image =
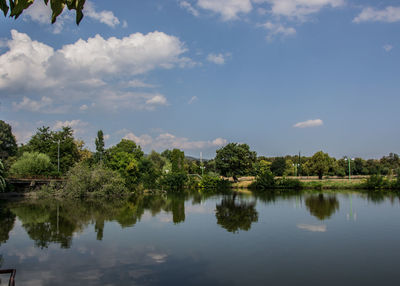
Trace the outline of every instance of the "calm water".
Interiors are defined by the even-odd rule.
[[[400,278],[398,268],[400,261],[400,207],[399,198],[394,196],[370,197],[365,193],[333,193],[274,196],[229,195],[209,196],[192,195],[180,196],[145,196],[132,198],[128,201],[111,201],[99,200],[86,202],[46,200],[0,201],[0,268],[17,268],[17,285],[235,285],[400,285]],[[2,286],[7,281],[3,275]]]

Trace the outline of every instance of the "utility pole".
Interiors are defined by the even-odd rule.
[[[301,153],[299,150],[298,168],[297,175],[300,176],[301,176]]]
[[[200,152],[200,166],[202,173],[202,178],[204,175],[204,169],[205,167],[203,165],[202,156],[202,152]]]
[[[58,140],[58,173],[60,173],[60,140]]]

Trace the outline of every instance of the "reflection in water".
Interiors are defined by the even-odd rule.
[[[6,242],[9,238],[9,232],[13,229],[15,220],[15,215],[11,212],[9,208],[7,208],[5,203],[1,201],[0,202],[0,246],[2,245],[1,244]]]
[[[239,229],[247,231],[251,229],[251,224],[258,221],[258,213],[255,208],[255,203],[253,203],[242,201],[237,202],[236,200],[237,194],[235,193],[231,196],[227,196],[222,199],[221,203],[216,205],[216,213],[217,223],[228,231],[233,233],[238,232]]]
[[[173,196],[137,196],[131,197],[127,200],[115,200],[111,201],[101,200],[92,200],[78,201],[70,200],[58,201],[50,199],[44,200],[30,200],[11,204],[10,209],[6,208],[0,208],[0,243],[7,241],[9,232],[13,227],[16,215],[21,222],[24,228],[37,247],[43,248],[47,248],[50,243],[59,243],[62,248],[70,248],[72,242],[73,234],[81,231],[93,222],[97,240],[102,240],[104,227],[105,223],[109,221],[115,221],[119,223],[122,228],[134,226],[139,221],[146,210],[150,211],[153,216],[162,211],[168,212],[172,212],[173,222],[177,224],[185,221],[185,196],[181,195],[175,195]]]
[[[311,214],[321,220],[324,220],[330,218],[338,209],[339,211],[339,202],[336,197],[336,196],[331,195],[325,196],[322,194],[320,194],[316,196],[311,196],[306,198],[305,203],[307,207]]]

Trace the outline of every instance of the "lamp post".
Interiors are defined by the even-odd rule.
[[[349,181],[351,181],[351,161],[355,159],[354,158],[350,158],[346,156],[345,159],[347,162],[348,160],[348,167],[349,177]]]
[[[60,173],[60,140],[58,140],[58,173]]]

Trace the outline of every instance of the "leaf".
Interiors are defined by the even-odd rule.
[[[52,24],[56,22],[56,18],[61,14],[65,6],[65,5],[64,1],[60,0],[50,0],[51,8],[53,13],[52,14]]]
[[[8,12],[9,8],[6,2],[6,0],[0,0],[0,8],[3,12],[5,17],[6,17]]]
[[[32,4],[33,4],[34,0],[15,0],[13,4],[14,5],[11,5],[12,1],[10,1],[11,10],[10,17],[14,17],[16,19],[19,17],[22,12]]]

